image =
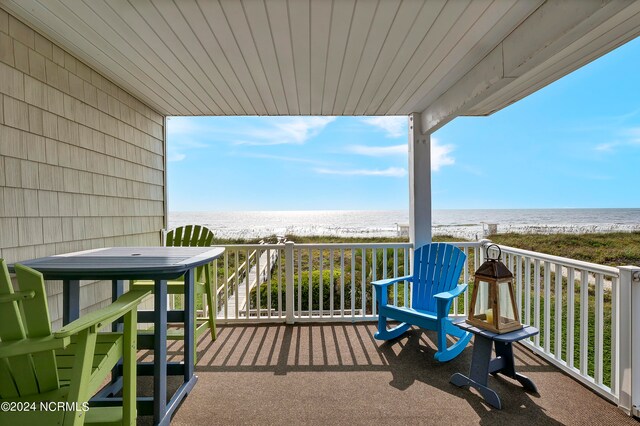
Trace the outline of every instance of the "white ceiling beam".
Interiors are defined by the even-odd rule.
[[[459,115],[488,115],[524,97],[631,39],[637,34],[640,22],[627,22],[640,12],[640,2],[617,0],[606,2],[591,1],[559,1],[547,2],[533,13],[501,43],[469,72],[455,83],[442,95],[421,112],[422,131],[431,133]],[[625,27],[618,27],[626,21],[629,30],[623,31]],[[552,66],[562,60],[562,67]],[[533,27],[544,30],[532,31]],[[563,19],[549,18],[558,16]],[[520,85],[520,90],[513,90]]]
[[[421,126],[423,131],[431,133],[439,128],[472,106],[513,82],[516,78],[505,78],[503,68],[503,56],[502,45],[499,45],[477,65],[453,86],[422,112],[421,117]]]
[[[640,2],[636,2],[633,6],[626,9],[608,20],[606,24],[601,26],[557,53],[542,64],[526,72],[504,90],[495,93],[468,110],[465,115],[486,115],[501,109],[522,98],[559,79],[580,67],[600,57],[640,35]]]

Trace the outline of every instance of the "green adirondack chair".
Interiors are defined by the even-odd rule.
[[[136,421],[136,352],[137,306],[149,292],[129,292],[107,307],[88,314],[52,333],[43,278],[39,272],[16,263],[15,268],[20,291],[15,292],[5,262],[0,258],[0,402],[3,408],[0,412],[0,425],[81,425],[85,423],[109,425],[134,425]],[[85,412],[87,402],[101,387],[121,358],[123,359],[123,405],[112,407],[91,407]],[[124,316],[124,331],[120,333],[98,333],[98,329]]]
[[[194,317],[196,317],[195,338],[196,342],[208,327],[210,331],[212,340],[216,340],[217,334],[215,319],[217,310],[216,291],[213,287],[213,264],[207,264],[196,269],[194,280],[194,296],[197,300],[205,294],[207,309],[202,311],[209,313],[204,317],[197,317],[196,303],[194,303]],[[198,225],[188,225],[183,227],[179,227],[167,233],[165,247],[206,247],[211,246],[214,234],[208,228]],[[181,278],[167,282],[167,294],[184,294],[184,280]],[[151,281],[133,281],[130,288],[153,291],[155,284]],[[182,329],[168,328],[167,339],[172,340],[184,340],[184,333]]]

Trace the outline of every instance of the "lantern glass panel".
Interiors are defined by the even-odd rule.
[[[498,283],[498,293],[499,301],[498,305],[500,313],[499,318],[499,322],[502,324],[507,324],[516,321],[515,313],[513,307],[511,292],[511,283],[509,282]]]
[[[493,323],[491,306],[489,302],[489,283],[482,280],[474,284],[478,286],[477,295],[474,308],[473,316],[477,319],[486,321],[490,323]],[[488,314],[489,318],[486,318]]]

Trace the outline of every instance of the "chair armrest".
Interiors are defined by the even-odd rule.
[[[69,345],[71,340],[70,337],[56,338],[50,335],[45,337],[24,339],[18,341],[0,342],[0,359],[10,357],[17,356],[58,349],[62,349]]]
[[[371,284],[375,286],[384,287],[388,286],[395,283],[403,281],[411,281],[413,280],[413,276],[403,276],[401,277],[392,278],[374,281]]]
[[[459,295],[465,291],[469,285],[465,284],[461,284],[457,286],[457,287],[450,291],[446,292],[442,292],[434,295],[436,299],[444,300],[448,300],[453,298]]]
[[[0,295],[0,303],[12,302],[22,300],[31,299],[35,297],[35,291],[16,291],[16,292],[9,294]]]
[[[58,338],[74,335],[87,328],[95,326],[99,328],[105,323],[110,323],[123,316],[132,310],[135,309],[142,299],[152,293],[149,291],[140,291],[134,290],[126,293],[120,297],[114,302],[108,306],[97,311],[92,312],[68,324],[53,334]]]

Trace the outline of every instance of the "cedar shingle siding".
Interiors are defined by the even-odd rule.
[[[66,252],[111,246],[160,244],[160,231],[164,223],[164,178],[163,117],[0,8],[0,256],[9,262]],[[105,305],[110,301],[110,286],[84,281],[80,295],[83,312]],[[61,325],[62,286],[60,282],[50,282],[47,287],[51,317],[56,328]]]

